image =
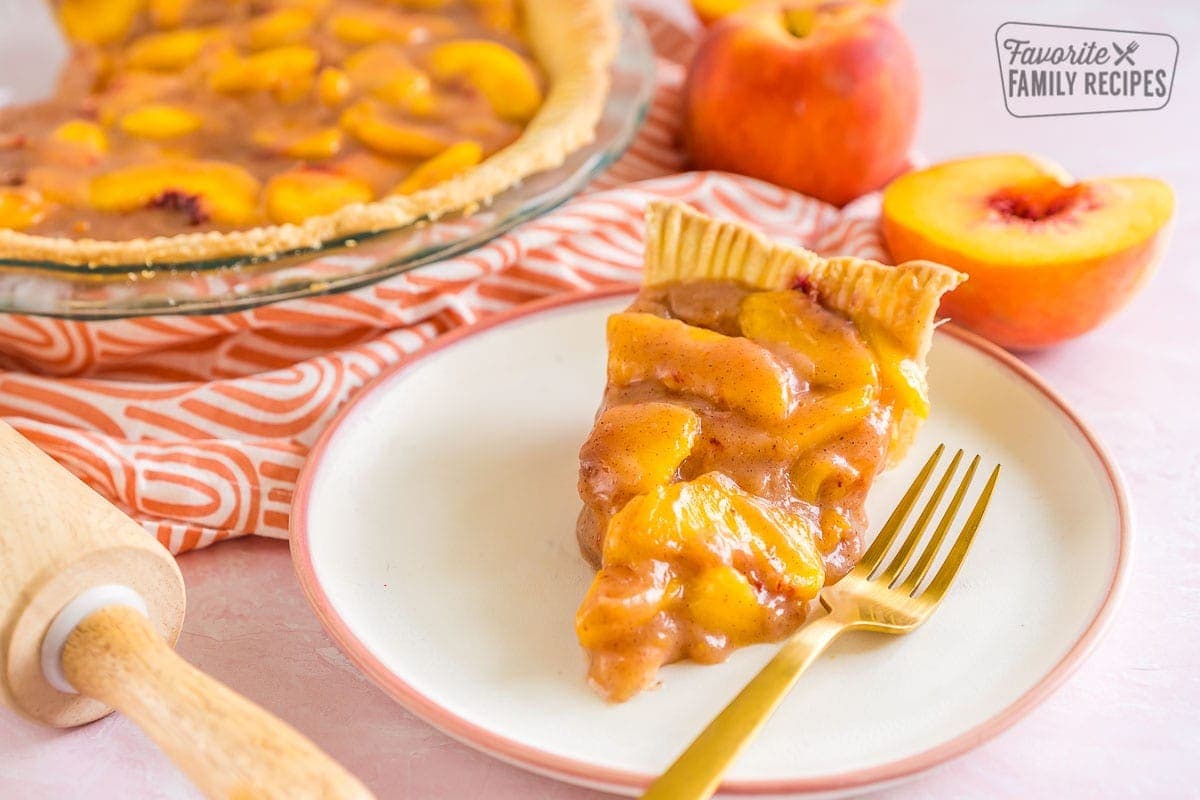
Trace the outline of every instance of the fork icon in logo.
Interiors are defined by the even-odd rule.
[[[1117,42],[1113,41],[1112,45],[1117,57],[1113,66],[1118,66],[1127,62],[1131,67],[1136,65],[1131,55],[1138,49],[1139,45],[1136,40],[1131,40],[1123,50]]]

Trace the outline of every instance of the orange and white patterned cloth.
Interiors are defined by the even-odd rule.
[[[293,301],[225,315],[152,317],[100,322],[77,322],[18,315],[0,315],[0,416],[137,520],[176,554],[247,533],[286,538],[293,487],[310,446],[341,406],[370,380],[448,330],[545,295],[640,281],[642,214],[646,201],[663,196],[685,200],[708,214],[751,221],[772,236],[822,252],[883,258],[874,199],[868,198],[842,210],[762,182],[720,173],[678,173],[686,165],[677,145],[681,83],[694,40],[689,33],[647,13],[645,17],[658,57],[658,86],[646,124],[628,153],[575,201],[468,254],[344,294]]]

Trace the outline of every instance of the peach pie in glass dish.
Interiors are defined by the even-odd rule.
[[[591,140],[607,94],[618,31],[611,0],[238,0],[213,4],[194,0],[56,0],[52,8],[74,51],[53,96],[39,103],[0,109],[0,254],[9,259],[84,265],[163,264],[290,252],[476,207],[534,173],[553,168]]]
[[[847,574],[862,553],[865,497],[876,474],[901,459],[929,411],[925,364],[941,296],[967,277],[939,264],[915,260],[895,267],[853,257],[822,258],[808,251],[769,242],[748,227],[705,217],[681,204],[657,203],[648,209],[644,285],[629,309],[608,319],[607,387],[592,431],[580,451],[579,491],[584,504],[576,529],[581,551],[599,570],[576,615],[576,633],[590,660],[589,679],[611,700],[625,700],[654,683],[659,666],[680,659],[717,663],[735,647],[783,638],[802,624],[821,588]]]

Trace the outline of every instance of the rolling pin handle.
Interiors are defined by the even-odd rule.
[[[83,591],[67,604],[57,615],[47,630],[42,642],[40,655],[42,671],[47,681],[59,691],[69,694],[78,694],[77,690],[67,679],[62,666],[62,654],[65,643],[77,626],[86,618],[100,609],[112,606],[121,606],[133,608],[149,619],[147,604],[140,594],[126,586],[118,584],[103,584]]]

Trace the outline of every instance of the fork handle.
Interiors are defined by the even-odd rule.
[[[804,671],[847,626],[829,614],[805,626],[785,643],[779,651],[728,705],[717,715],[691,744],[642,796],[643,800],[700,800],[711,797],[717,789],[723,774],[754,737],[786,696]]]

